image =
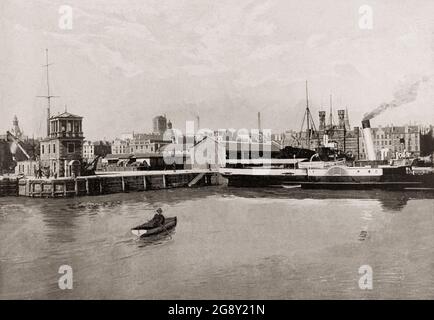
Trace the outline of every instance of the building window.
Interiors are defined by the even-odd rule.
[[[75,144],[73,143],[68,143],[67,146],[68,153],[74,153],[75,151]]]
[[[50,155],[51,151],[51,146],[49,143],[48,148],[48,152]]]
[[[56,153],[56,146],[57,145],[53,144],[53,153]]]
[[[42,145],[42,149],[41,153],[44,154],[45,152],[45,145]]]

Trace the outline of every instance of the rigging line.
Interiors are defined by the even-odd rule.
[[[303,116],[303,120],[302,121],[300,133],[302,133],[303,132],[304,124],[306,116],[306,109]]]

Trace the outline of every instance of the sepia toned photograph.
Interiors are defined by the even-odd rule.
[[[1,0],[0,11],[0,300],[156,300],[173,301],[164,314],[203,317],[207,315],[264,315],[269,300],[434,300],[434,2],[430,0],[237,0]],[[234,300],[233,304],[213,304],[206,307],[175,303],[181,300]]]

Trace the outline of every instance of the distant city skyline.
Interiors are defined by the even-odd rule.
[[[407,79],[431,76],[434,69],[434,23],[431,16],[434,6],[431,1],[369,1],[373,14],[373,29],[365,30],[359,28],[360,8],[365,1],[258,1],[254,0],[209,2],[185,1],[91,1],[77,0],[69,4],[73,10],[72,30],[59,29],[59,9],[64,3],[56,0],[12,1],[1,2],[2,27],[0,33],[2,43],[0,81],[1,131],[10,129],[14,115],[18,117],[21,127],[27,135],[43,136],[45,131],[45,101],[35,97],[46,93],[45,74],[41,66],[45,61],[45,48],[49,49],[50,60],[53,64],[50,70],[51,93],[61,96],[53,102],[52,114],[63,112],[66,104],[70,112],[84,117],[83,126],[85,138],[91,140],[112,139],[126,132],[151,132],[153,116],[165,114],[175,127],[183,130],[186,120],[195,121],[198,114],[202,126],[210,129],[229,128],[257,128],[257,111],[262,114],[262,126],[279,133],[289,129],[300,130],[305,105],[305,81],[309,81],[309,98],[314,119],[318,124],[318,110],[329,111],[329,94],[333,93],[333,110],[348,108],[351,126],[359,126],[364,114],[393,99],[396,88]],[[415,101],[385,112],[372,120],[372,125],[403,124],[413,121],[422,124],[434,123],[434,86],[432,78],[421,85]]]

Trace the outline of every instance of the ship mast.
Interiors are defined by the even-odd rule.
[[[59,96],[54,96],[50,94],[49,75],[49,66],[53,64],[49,63],[48,56],[48,49],[46,49],[46,64],[41,66],[45,68],[46,68],[46,75],[47,91],[47,95],[43,96],[38,96],[38,97],[47,99],[47,137],[51,136],[50,135],[50,125],[51,107],[51,99]]]
[[[307,127],[307,140],[308,148],[310,148],[310,113],[309,106],[308,89],[308,83],[306,79],[306,109]]]
[[[329,123],[330,129],[333,129],[333,114],[332,99],[332,94],[330,94],[330,108]]]
[[[302,123],[301,132],[302,134],[303,130],[304,123],[306,120],[306,125],[307,129],[306,133],[307,147],[309,150],[311,147],[311,136],[313,131],[316,132],[316,129],[315,124],[310,111],[309,102],[308,87],[308,83],[306,80],[306,108]]]

